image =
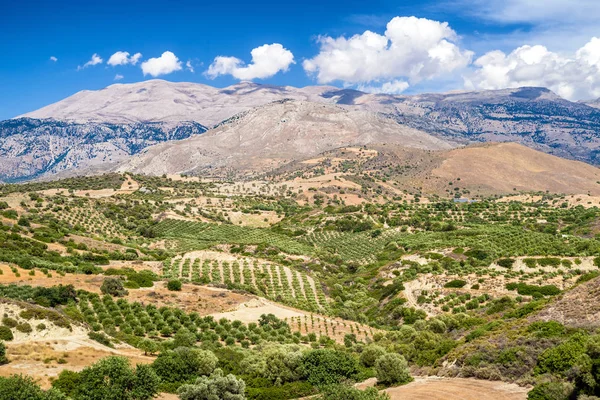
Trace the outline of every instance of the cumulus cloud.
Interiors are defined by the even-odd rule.
[[[380,85],[358,85],[357,89],[363,92],[372,93],[400,94],[407,90],[411,86],[408,82],[400,80],[393,80],[395,81],[386,82]]]
[[[48,59],[50,59],[50,61],[56,62],[58,61],[57,57],[53,56],[52,56]]]
[[[328,83],[341,80],[345,85],[354,85],[373,89],[377,88],[390,90],[396,92],[406,90],[408,84],[414,84],[424,80],[431,79],[466,67],[471,61],[473,53],[462,49],[456,44],[458,38],[455,32],[447,23],[413,17],[396,17],[388,22],[384,35],[369,31],[347,38],[342,36],[335,38],[327,36],[319,36],[320,52],[314,57],[304,61],[303,66],[308,74],[316,77],[319,83]]]
[[[129,52],[122,51],[118,51],[112,55],[107,62],[107,64],[112,66],[125,65],[129,64],[134,65],[138,63],[142,56],[142,53],[136,53],[131,56]]]
[[[89,61],[87,62],[82,66],[78,66],[77,70],[78,69],[79,70],[102,63],[103,61],[103,59],[96,53],[94,53]]]
[[[563,97],[571,100],[600,97],[600,38],[594,37],[571,56],[566,56],[550,51],[544,46],[539,45],[531,46],[522,46],[507,54],[501,51],[491,51],[478,58],[474,63],[474,70],[465,76],[465,87],[469,89],[497,89],[528,86],[540,86],[548,88]]]
[[[150,75],[153,77],[169,74],[173,72],[178,71],[182,69],[182,62],[177,58],[175,54],[169,51],[165,51],[160,57],[155,58],[151,58],[141,64],[141,68],[144,75]]]
[[[286,49],[281,44],[276,43],[272,44],[266,44],[251,50],[252,62],[246,66],[243,61],[235,57],[218,56],[214,60],[205,73],[207,77],[213,79],[221,75],[230,75],[239,80],[265,79],[273,76],[279,72],[285,72],[289,69],[290,65],[295,63],[293,53]]]
[[[118,81],[124,79],[124,76],[120,74],[116,74],[114,78],[115,81]]]
[[[189,59],[186,63],[186,69],[191,72],[194,73],[195,71],[193,66],[190,60]]]

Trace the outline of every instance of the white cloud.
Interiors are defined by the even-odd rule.
[[[102,63],[103,61],[103,59],[96,53],[94,53],[89,61],[87,62],[82,66],[78,66],[77,70],[79,70]]]
[[[57,57],[53,56],[52,56],[48,59],[50,59],[50,61],[56,62],[58,61]]]
[[[124,79],[124,76],[120,74],[116,74],[114,78],[115,81],[118,81]]]
[[[190,60],[189,59],[186,63],[186,69],[191,72],[194,73],[195,71],[193,66]]]
[[[276,43],[272,44],[266,44],[251,50],[252,62],[245,66],[243,61],[235,57],[230,57],[220,56],[216,57],[205,73],[209,78],[213,79],[221,75],[230,75],[239,80],[265,79],[273,76],[279,72],[285,72],[289,70],[290,65],[295,63],[293,53],[286,49],[280,44]]]
[[[107,62],[107,64],[112,66],[125,65],[129,64],[134,65],[139,61],[142,56],[142,53],[137,53],[131,56],[130,57],[130,53],[123,51],[118,51],[112,55]]]
[[[169,51],[165,51],[160,57],[156,58],[151,58],[141,64],[141,68],[144,75],[150,75],[153,77],[169,74],[173,72],[178,71],[182,69],[182,65],[181,61],[177,58],[175,54]]]
[[[357,89],[363,92],[372,93],[400,94],[407,90],[411,86],[408,82],[400,80],[393,80],[395,81],[386,82],[382,84],[377,86],[369,85],[358,85]]]
[[[477,59],[474,63],[475,70],[465,76],[465,86],[469,89],[497,89],[528,86],[540,86],[548,88],[565,98],[572,100],[600,97],[600,38],[595,37],[569,57],[550,51],[544,46],[539,45],[531,46],[522,46],[507,54],[501,51],[491,51]]]
[[[383,35],[370,31],[355,35],[349,38],[323,36],[319,37],[320,51],[315,57],[304,61],[303,66],[307,73],[316,77],[318,83],[328,83],[341,80],[345,85],[354,85],[372,89],[386,89],[396,92],[407,89],[407,83],[414,84],[421,81],[438,77],[466,67],[471,61],[473,53],[462,49],[456,44],[458,37],[447,23],[413,17],[396,17],[388,22],[386,31]]]

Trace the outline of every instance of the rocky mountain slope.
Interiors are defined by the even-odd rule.
[[[133,155],[148,146],[165,141],[182,139],[205,131],[206,127],[194,122],[176,124],[156,123],[113,124],[109,123],[80,123],[50,120],[41,120],[25,118],[0,122],[0,181],[9,182],[35,178],[44,175],[50,175],[69,170],[79,170],[83,169],[103,171]]]
[[[325,151],[345,146],[375,143],[387,143],[429,150],[450,149],[452,144],[412,128],[398,124],[392,119],[373,113],[357,110],[351,110],[338,106],[302,101],[284,100],[263,106],[235,116],[202,135],[175,142],[171,142],[151,147],[121,165],[117,170],[156,175],[167,173],[195,173],[202,172],[219,175],[234,171],[247,173],[266,171],[300,158],[313,156]]]
[[[256,84],[249,82],[244,82],[221,89],[196,83],[172,82],[161,80],[150,80],[132,84],[115,84],[98,91],[82,91],[61,101],[24,115],[22,117],[41,119],[51,118],[61,120],[79,122],[125,123],[140,122],[169,122],[194,121],[206,126],[210,127],[243,111],[275,101],[290,98],[300,100],[320,101],[321,93],[335,89],[331,87],[308,87],[303,89]]]
[[[566,100],[543,88],[525,88],[491,91],[401,96],[364,93],[360,91],[323,86],[299,88],[281,87],[244,82],[222,89],[194,83],[180,83],[157,80],[150,80],[133,84],[117,84],[98,91],[82,91],[64,100],[27,114],[20,118],[0,123],[0,180],[16,180],[49,175],[68,169],[102,169],[119,162],[147,147],[167,140],[184,139],[240,114],[271,103],[288,99],[322,104],[337,105],[367,120],[354,122],[357,126],[378,118],[373,113],[383,115],[399,123],[398,130],[406,130],[408,126],[447,142],[465,144],[481,142],[516,142],[547,153],[600,165],[600,109],[594,107],[594,103],[575,103]],[[291,158],[300,158],[314,151],[302,148],[312,143],[299,141],[293,153],[282,147],[269,154],[282,162]],[[222,145],[217,153],[220,167],[239,158],[233,148]],[[347,143],[347,132],[340,132],[330,143]],[[246,131],[258,134],[261,130],[251,126]],[[198,165],[214,165],[207,158]],[[178,165],[176,170],[187,170],[191,168]],[[207,147],[208,155],[215,148]]]

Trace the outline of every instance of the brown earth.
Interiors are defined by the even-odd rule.
[[[567,326],[585,328],[595,328],[600,327],[600,294],[600,278],[596,278],[592,280],[577,286],[573,289],[561,295],[553,302],[532,318],[534,320],[539,320],[548,321],[552,320],[557,321]]]
[[[442,164],[431,172],[431,176],[445,179],[449,181],[460,177],[460,187],[477,188],[482,192],[495,193],[508,193],[516,191],[548,191],[552,193],[564,193],[568,194],[589,193],[593,195],[600,195],[600,169],[581,162],[573,161],[546,154],[515,143],[501,143],[472,146],[446,152]]]
[[[385,390],[390,396],[392,400],[501,400],[526,400],[529,389],[502,382],[459,378],[417,377],[415,381],[406,385]]]

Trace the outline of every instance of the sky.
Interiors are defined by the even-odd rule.
[[[5,0],[0,15],[0,120],[11,118],[60,100],[81,90],[97,90],[116,83],[131,83],[151,79],[194,82],[223,87],[242,81],[292,86],[329,85],[378,93],[407,94],[456,90],[482,90],[526,86],[543,86],[570,100],[600,98],[600,0],[352,0],[254,1],[224,0],[213,2],[179,0],[163,1],[153,0],[53,1]]]

